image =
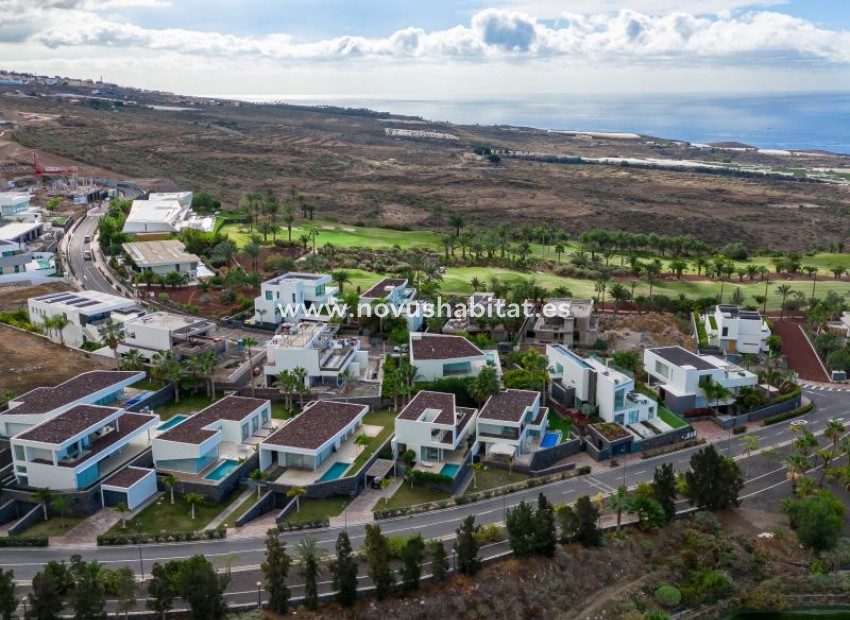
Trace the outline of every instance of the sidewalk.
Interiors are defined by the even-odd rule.
[[[239,509],[250,496],[256,497],[256,493],[254,489],[246,489],[228,508],[223,511],[203,529],[215,529],[220,525],[226,522],[229,516]]]
[[[396,478],[393,482],[387,489],[381,490],[369,487],[362,492],[349,503],[344,512],[338,516],[330,518],[330,525],[339,527],[343,526],[347,523],[352,524],[372,523],[374,521],[373,510],[377,504],[382,503],[385,497],[391,497],[405,481],[401,478]]]

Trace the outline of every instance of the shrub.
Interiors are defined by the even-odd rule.
[[[500,526],[496,524],[490,524],[486,525],[482,525],[478,531],[474,534],[476,542],[480,545],[492,544],[504,541],[506,537],[504,529]]]
[[[316,529],[329,527],[329,520],[326,516],[325,518],[307,521],[286,522],[277,524],[277,528],[278,532],[298,531],[308,529]]]
[[[738,425],[732,428],[732,433],[736,435],[742,434],[746,432],[747,428],[746,425]]]
[[[655,598],[661,606],[668,608],[673,608],[677,606],[681,603],[682,597],[680,590],[673,586],[665,583],[659,586],[654,593]]]
[[[583,466],[577,469],[577,474],[580,475],[588,475],[590,474],[592,470],[591,466]]]
[[[226,538],[226,530],[223,526],[215,529],[195,531],[196,532],[172,532],[153,534],[143,534],[135,533],[124,535],[111,535],[105,534],[97,536],[97,546],[114,546],[172,542],[179,541],[196,541],[218,539]]]
[[[793,410],[763,419],[763,426],[768,426],[794,418],[805,414],[812,410],[815,404],[811,402],[808,404]]]
[[[0,547],[48,547],[48,536],[31,536],[29,537],[0,537]]]

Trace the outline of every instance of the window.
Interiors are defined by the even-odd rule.
[[[318,285],[315,289],[315,295],[317,296],[321,296],[325,294],[325,286],[323,283],[322,285]]]
[[[263,424],[266,424],[269,420],[269,410],[267,409],[263,409],[262,414],[262,420]]]
[[[244,440],[248,438],[249,434],[249,425],[248,423],[244,423],[241,428],[242,434],[242,440]]]
[[[614,408],[617,409],[622,408],[624,405],[625,389],[615,391]]]
[[[259,426],[259,417],[255,416],[252,419],[252,431],[256,432],[258,430]]]
[[[273,300],[273,295],[272,291],[266,291],[265,294],[265,299],[268,300]]]
[[[25,456],[24,447],[19,445],[15,445],[14,447],[15,455],[15,459],[21,461],[25,460]]]
[[[634,424],[638,422],[639,417],[637,409],[629,412],[629,424]]]
[[[669,367],[656,359],[655,368],[655,372],[660,375],[665,376],[663,377],[669,378]]]

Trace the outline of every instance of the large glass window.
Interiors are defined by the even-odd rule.
[[[249,425],[248,423],[244,423],[241,428],[242,432],[242,439],[244,440],[248,438],[249,434]]]

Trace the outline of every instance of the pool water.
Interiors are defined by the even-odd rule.
[[[440,475],[446,476],[454,478],[457,473],[459,469],[459,465],[455,464],[448,463],[444,464],[440,471]]]
[[[319,479],[318,482],[321,482],[335,480],[341,477],[347,471],[350,466],[350,463],[335,462]]]
[[[205,479],[218,481],[223,479],[235,469],[240,464],[236,461],[232,460],[225,460],[217,466],[209,473],[204,477]]]
[[[559,444],[561,436],[561,434],[558,430],[558,432],[546,432],[543,437],[540,443],[540,448],[550,448],[555,446]]]
[[[181,415],[176,415],[157,427],[156,431],[165,431],[170,429],[186,419],[189,416]]]

